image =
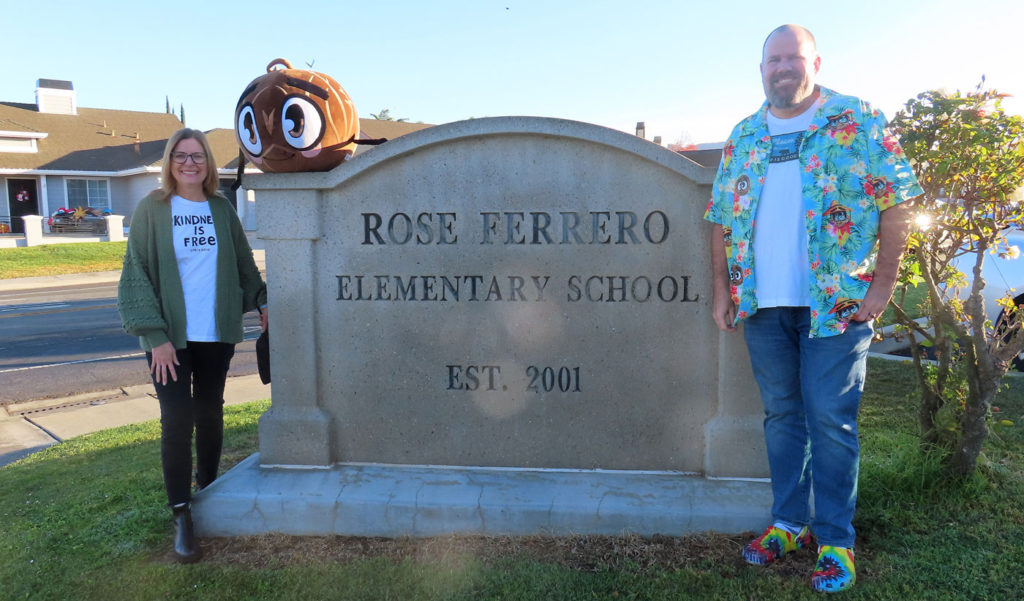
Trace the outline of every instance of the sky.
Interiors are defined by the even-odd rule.
[[[867,0],[827,3],[777,1],[553,0],[327,0],[230,2],[182,0],[171,2],[38,0],[34,2],[4,2],[4,32],[0,39],[0,101],[32,103],[37,79],[72,80],[80,107],[163,112],[168,98],[176,109],[183,104],[187,126],[205,130],[233,127],[234,108],[241,91],[277,57],[332,76],[347,90],[362,118],[387,108],[392,117],[433,124],[490,116],[527,115],[579,120],[631,133],[643,120],[648,139],[661,135],[664,143],[704,143],[724,140],[735,123],[758,108],[764,98],[758,67],[765,35],[780,23],[799,23],[815,33],[822,64],[817,83],[866,99],[890,117],[910,98],[928,89],[971,90],[985,77],[987,85],[1014,96],[1003,102],[1007,111],[1024,114],[1024,69],[1020,28],[1024,11],[1022,0]]]

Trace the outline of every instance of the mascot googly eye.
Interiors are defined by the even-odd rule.
[[[334,168],[353,155],[356,143],[379,143],[384,140],[356,140],[359,130],[359,121],[352,99],[332,77],[318,72],[295,69],[285,59],[276,59],[268,65],[266,74],[255,79],[245,88],[235,108],[235,133],[242,155],[264,172],[326,171]]]

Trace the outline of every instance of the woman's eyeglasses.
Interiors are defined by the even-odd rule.
[[[171,154],[172,161],[179,164],[185,164],[190,157],[195,165],[203,165],[206,161],[206,157],[205,153],[193,153],[175,152]]]

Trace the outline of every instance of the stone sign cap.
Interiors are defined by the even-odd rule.
[[[339,167],[327,172],[291,174],[256,174],[246,178],[246,187],[255,190],[324,190],[333,188],[367,170],[413,151],[419,151],[434,145],[452,144],[464,139],[511,135],[548,136],[607,146],[636,155],[676,171],[697,184],[711,186],[715,171],[706,169],[679,154],[635,136],[589,123],[562,119],[522,116],[504,116],[473,119],[434,126],[404,135],[377,147],[367,149]]]

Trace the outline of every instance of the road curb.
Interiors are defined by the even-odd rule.
[[[6,279],[0,279],[0,292],[19,291],[71,286],[94,283],[108,283],[117,282],[120,277],[120,271],[106,271],[85,273]]]
[[[3,405],[10,416],[24,416],[57,410],[76,408],[89,405],[95,405],[110,401],[125,400],[129,396],[124,388],[78,394],[65,397],[50,398],[11,402]]]
[[[27,401],[0,406],[0,467],[4,466],[69,438],[121,426],[159,419],[159,406],[151,384],[141,384],[116,389],[56,398]],[[262,384],[257,374],[227,377],[224,395],[225,405],[232,405],[270,398],[270,386]]]

